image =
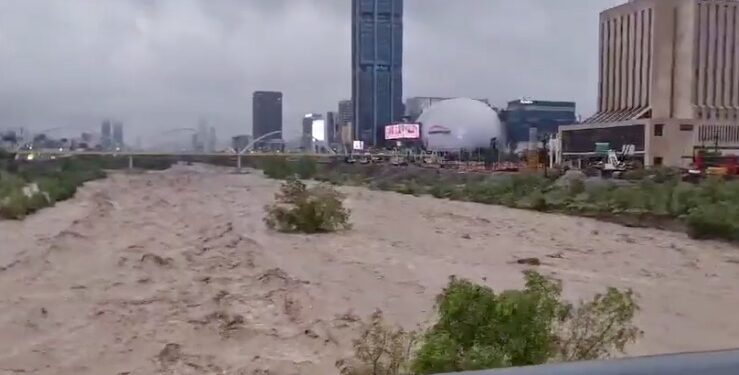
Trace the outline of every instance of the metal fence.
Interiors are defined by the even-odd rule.
[[[602,361],[588,361],[502,369],[456,373],[462,375],[590,375],[739,375],[739,349],[721,351],[686,353],[621,359]]]

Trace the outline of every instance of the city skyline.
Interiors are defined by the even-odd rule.
[[[149,135],[173,127],[190,125],[201,115],[210,119],[225,134],[241,134],[251,131],[250,93],[257,90],[283,91],[285,98],[285,133],[297,136],[302,113],[334,109],[337,101],[351,97],[351,15],[349,2],[296,0],[288,3],[284,1],[163,1],[148,5],[130,0],[103,4],[86,0],[56,1],[17,2],[0,0],[0,85],[0,123],[7,127],[24,126],[37,130],[53,126],[99,124],[101,118],[112,116],[125,122],[127,136]],[[448,6],[448,2],[433,0],[405,0],[404,96],[462,96],[490,98],[492,104],[503,105],[510,97],[526,96],[577,101],[585,118],[594,112],[597,69],[598,12],[622,1],[608,0],[585,2],[570,0],[553,5],[545,1],[520,1],[516,2],[465,0],[465,6]],[[33,17],[46,26],[41,29],[20,21]]]

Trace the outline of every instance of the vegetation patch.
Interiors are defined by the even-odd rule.
[[[417,195],[429,194],[438,198],[501,205],[517,208],[590,217],[631,226],[650,226],[664,229],[685,230],[693,238],[739,241],[739,180],[708,179],[697,184],[682,182],[678,171],[667,168],[658,168],[635,171],[627,175],[625,180],[604,180],[575,173],[549,173],[545,176],[524,173],[503,175],[465,174],[442,170],[415,167],[363,166],[339,164],[326,168],[317,168],[314,179],[339,184],[367,186],[377,190],[394,191],[402,194]]]
[[[309,188],[303,183],[296,179],[291,179],[283,183],[275,197],[276,202],[265,207],[266,215],[264,219],[267,226],[282,232],[291,232],[312,233],[328,232],[350,228],[350,210],[343,206],[344,195],[327,184],[319,184]]]
[[[636,341],[643,334],[632,322],[638,308],[633,291],[608,288],[605,293],[596,295],[590,300],[572,304],[562,300],[560,282],[543,276],[533,271],[526,271],[525,286],[522,290],[508,290],[497,294],[490,288],[452,277],[447,286],[437,298],[437,321],[420,336],[385,323],[379,313],[373,314],[354,344],[356,365],[344,374],[365,375],[429,374],[543,364],[549,362],[573,361],[609,358],[617,353],[623,353],[627,345]]]
[[[120,169],[128,167],[128,159],[124,157],[114,157],[84,156],[45,160],[27,161],[15,160],[8,154],[0,154],[0,218],[11,219],[21,219],[34,212],[74,196],[78,187],[88,181],[104,178],[106,169]],[[168,168],[177,160],[171,158],[149,157],[137,157],[134,162],[137,168],[160,170]]]
[[[293,161],[284,156],[268,156],[260,160],[259,166],[262,170],[265,176],[274,179],[286,179],[296,177],[303,179],[315,178],[318,169],[316,161],[312,158],[308,156],[301,156],[298,160]]]

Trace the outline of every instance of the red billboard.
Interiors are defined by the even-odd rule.
[[[402,123],[400,124],[393,124],[385,126],[385,139],[388,140],[413,139],[419,139],[421,136],[420,128],[420,124],[416,123]]]

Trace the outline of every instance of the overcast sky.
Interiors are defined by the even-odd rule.
[[[0,0],[0,127],[24,126],[38,130],[68,125],[97,129],[102,119],[109,117],[124,121],[128,142],[138,135],[149,136],[174,127],[194,127],[201,116],[217,127],[220,139],[238,133],[251,133],[251,93],[256,90],[278,90],[284,92],[284,122],[286,130],[296,134],[303,113],[335,110],[338,100],[350,97],[350,0]],[[577,101],[580,114],[588,117],[596,108],[598,12],[625,0],[405,0],[404,96],[465,96],[489,98],[496,106],[523,96],[545,99]]]

